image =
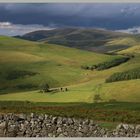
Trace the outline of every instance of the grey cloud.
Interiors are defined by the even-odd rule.
[[[90,4],[85,3],[77,4],[79,3],[71,4],[67,4],[63,3],[59,4],[55,3],[55,4],[51,3],[53,4],[0,4],[0,21],[2,22],[8,21],[17,24],[40,24],[46,26],[57,26],[61,27],[66,26],[72,26],[93,27],[97,27],[113,29],[124,29],[131,28],[135,26],[140,26],[140,4],[135,4],[137,3],[131,4],[121,4],[117,3],[117,4],[110,3],[110,4],[105,3],[103,4],[96,3]]]

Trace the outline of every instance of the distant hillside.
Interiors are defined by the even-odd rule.
[[[127,34],[123,33],[110,31],[108,30],[88,28],[84,29],[85,28],[59,28],[61,29],[48,30],[43,30],[31,32],[26,34],[22,36],[17,36],[20,38],[28,40],[37,41],[41,41],[49,43],[63,45],[71,47],[77,48],[94,51],[97,52],[101,52],[105,53],[107,52],[126,49],[126,48],[130,47],[129,44],[123,44],[115,45],[112,47],[108,47],[108,42],[115,40],[118,38],[132,37],[132,35]]]

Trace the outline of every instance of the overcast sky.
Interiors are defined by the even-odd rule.
[[[114,30],[118,30],[129,31],[137,29],[139,30],[140,24],[140,4],[126,4],[128,3],[121,4],[117,3],[111,4],[97,4],[93,3],[85,4],[80,4],[76,3],[78,4],[0,4],[0,34],[8,35],[12,35],[23,34],[27,32],[42,29],[46,29],[46,30],[59,27],[75,26],[80,27],[94,27],[110,29]]]

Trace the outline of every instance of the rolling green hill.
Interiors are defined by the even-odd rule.
[[[87,29],[81,28],[61,28],[59,29],[55,29],[47,31],[44,30],[31,32],[19,37],[20,38],[21,38],[34,41],[42,41],[48,43],[63,45],[71,47],[78,48],[86,50],[88,50],[96,52],[104,52],[102,53],[111,52],[113,51],[125,49],[131,47],[131,43],[132,45],[131,41],[134,42],[133,40],[133,36],[128,34],[117,32],[109,31],[109,30],[86,28]],[[130,43],[124,43],[122,42],[127,42],[125,41],[129,41]],[[120,44],[118,43],[115,43],[115,41],[118,42],[119,39]],[[113,41],[113,46],[112,44]]]
[[[83,51],[77,49],[65,47],[58,45],[38,43],[4,36],[0,36],[0,63],[2,67],[0,67],[0,80],[1,84],[0,85],[1,93],[19,91],[23,91],[37,89],[41,83],[47,82],[51,87],[58,87],[72,84],[85,82],[90,80],[92,76],[92,71],[86,71],[81,69],[81,65],[90,64],[96,64],[105,61],[117,58],[119,56],[113,56],[105,55]]]

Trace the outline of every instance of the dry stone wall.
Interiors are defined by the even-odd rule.
[[[140,137],[140,125],[136,125],[120,124],[114,130],[110,131],[104,128],[102,128],[92,120],[86,119],[80,119],[61,117],[48,115],[46,114],[37,115],[32,113],[28,115],[24,114],[17,114],[19,115],[11,114],[1,114],[0,117],[0,137]]]

